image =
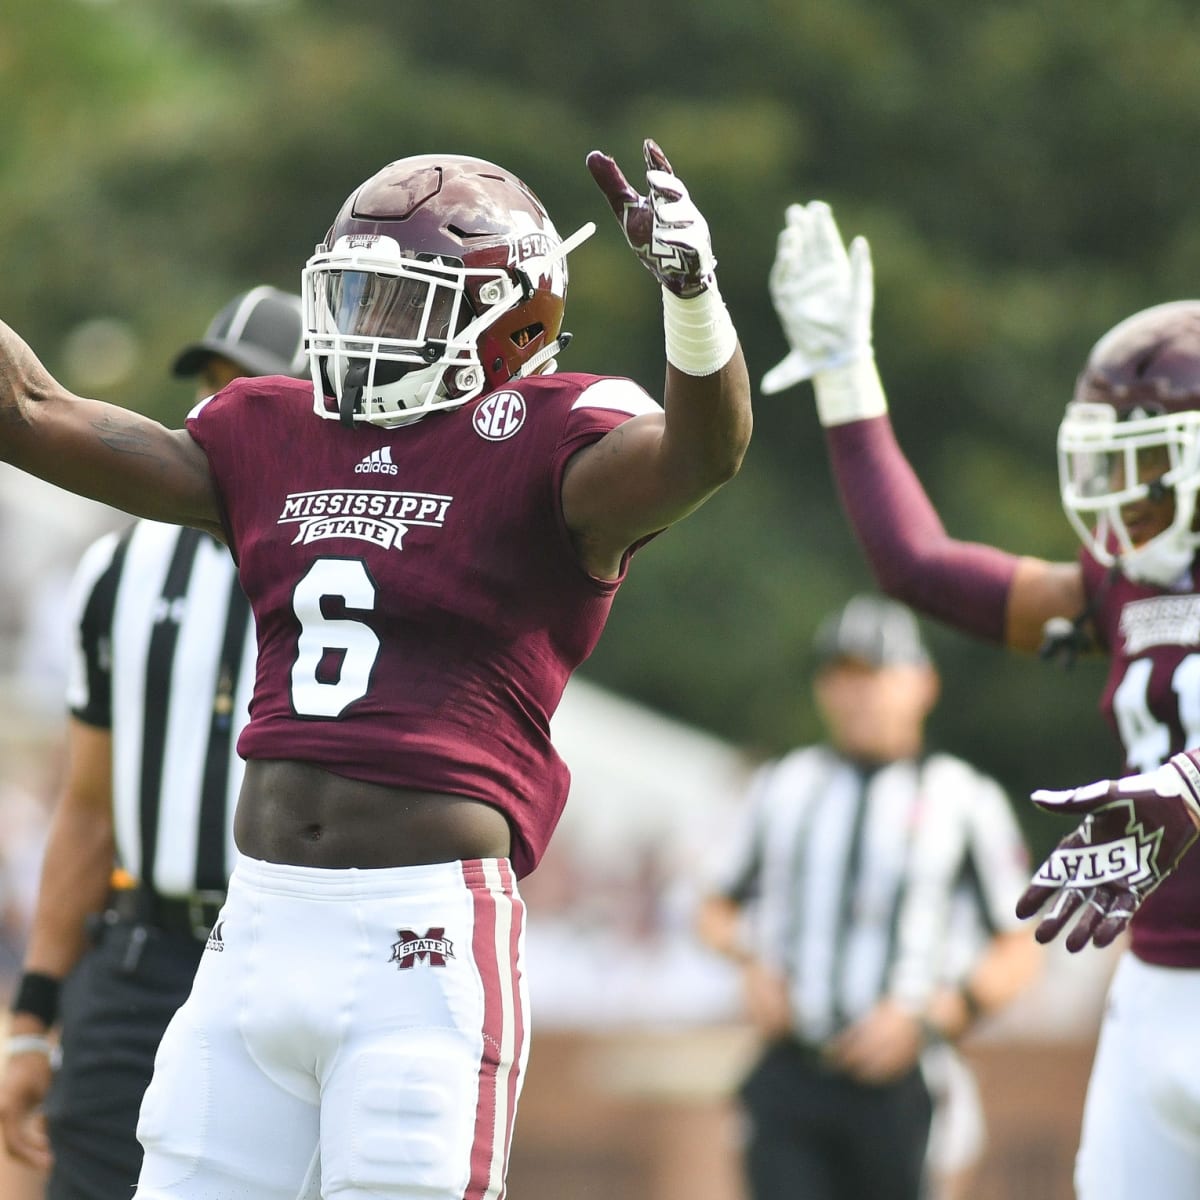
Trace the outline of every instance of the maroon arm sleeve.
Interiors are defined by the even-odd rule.
[[[1007,599],[1019,558],[994,547],[951,539],[895,438],[889,418],[885,416],[828,427],[826,433],[830,456],[842,504],[881,590],[918,611],[972,635],[998,643],[1005,641]]]

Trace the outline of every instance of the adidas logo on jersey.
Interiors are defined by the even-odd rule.
[[[399,468],[392,462],[390,446],[385,446],[363,458],[354,468],[355,473],[396,475]]]
[[[218,920],[208,937],[206,944],[206,949],[215,952],[223,952],[225,947],[224,944],[223,932],[224,920]]]

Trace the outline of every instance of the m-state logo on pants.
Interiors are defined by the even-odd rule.
[[[397,929],[398,941],[393,944],[389,962],[396,962],[398,969],[411,969],[418,961],[425,962],[434,967],[445,967],[447,958],[454,958],[452,941],[444,937],[445,927],[430,927],[422,936],[408,929]]]

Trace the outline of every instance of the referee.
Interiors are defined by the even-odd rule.
[[[243,770],[235,749],[253,684],[255,649],[253,621],[226,548],[197,530],[139,521],[122,535],[110,534],[89,547],[76,573],[72,595],[76,643],[72,654],[65,785],[53,816],[22,978],[13,1001],[7,1059],[0,1082],[0,1122],[9,1152],[24,1163],[50,1171],[46,1200],[109,1200],[133,1192],[143,1155],[134,1130],[162,1031],[187,995],[204,946],[221,942],[217,919],[233,857],[232,819]],[[197,398],[210,395],[241,375],[300,374],[304,360],[300,297],[260,286],[236,297],[216,315],[201,341],[184,349],[173,362],[173,375],[197,379]],[[57,1025],[61,1045],[50,1040]]]
[[[912,1200],[929,1195],[926,1165],[933,1114],[932,1068],[964,1069],[949,1049],[977,1017],[1002,1005],[1030,980],[1037,964],[1035,945],[1016,920],[1013,906],[1025,883],[1024,846],[1000,786],[955,757],[923,753],[923,724],[937,697],[939,682],[911,612],[889,600],[864,594],[822,623],[815,644],[814,697],[829,738],[760,768],[752,780],[739,836],[728,846],[701,910],[699,930],[705,942],[743,965],[746,1006],[764,1042],[761,1056],[741,1090],[747,1129],[744,1166],[752,1200]]]

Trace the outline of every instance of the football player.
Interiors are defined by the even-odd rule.
[[[567,797],[568,773],[549,740],[549,722],[570,672],[591,652],[636,549],[695,508],[737,472],[750,435],[749,385],[735,330],[719,295],[708,226],[658,146],[645,142],[646,195],[599,151],[586,162],[634,252],[662,289],[667,370],[662,406],[627,378],[553,373],[562,349],[568,254],[592,229],[562,239],[535,194],[511,172],[478,158],[431,154],[394,161],[353,191],[302,274],[311,384],[279,377],[239,380],[195,408],[181,431],[65,391],[13,331],[0,325],[0,454],[18,467],[141,516],[205,528],[229,544],[257,620],[259,655],[251,721],[238,745],[248,764],[234,824],[239,856],[190,997],[165,1033],[138,1126],[145,1153],[138,1198],[197,1200],[217,1195],[283,1200],[300,1195],[470,1197],[501,1196],[529,1040],[519,879],[537,864]]]
[[[1089,1088],[1075,1181],[1080,1200],[1182,1200],[1200,1195],[1200,1042],[1190,1018],[1200,995],[1200,856],[1185,857],[1200,818],[1200,600],[1196,498],[1200,474],[1200,301],[1169,302],[1133,315],[1103,336],[1092,350],[1061,423],[1058,442],[1061,490],[1067,515],[1084,542],[1077,562],[1054,563],[950,538],[895,439],[872,350],[873,281],[869,246],[860,236],[846,248],[827,204],[791,205],[768,283],[791,350],[763,380],[763,392],[774,392],[810,377],[844,507],[881,587],[897,598],[970,634],[1022,651],[1037,652],[1045,641],[1107,654],[1111,664],[1102,707],[1121,743],[1130,778],[1033,797],[1046,808],[1085,817],[1042,866],[1017,908],[1023,917],[1052,902],[1037,934],[1046,942],[1078,914],[1067,948],[1108,943],[1131,922],[1131,948],[1116,972]]]

